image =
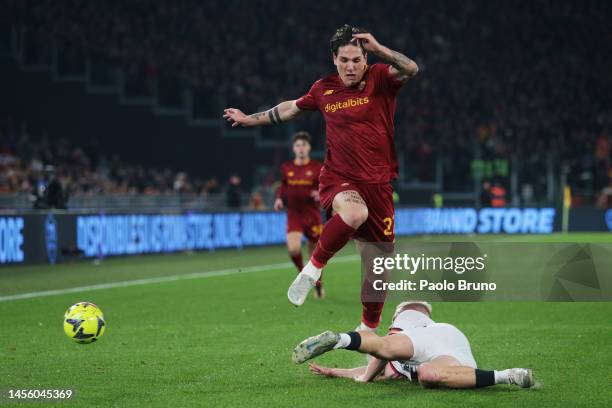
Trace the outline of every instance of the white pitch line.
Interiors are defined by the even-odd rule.
[[[26,299],[65,294],[106,289],[170,282],[182,280],[206,278],[256,272],[266,271],[287,268],[293,266],[293,263],[288,262],[282,263],[240,268],[233,268],[203,272],[199,272],[187,274],[166,276],[133,280],[112,282],[85,286],[17,294],[6,296],[0,296],[0,302],[13,300]],[[350,255],[334,258],[334,262],[347,262],[361,259],[357,255]]]

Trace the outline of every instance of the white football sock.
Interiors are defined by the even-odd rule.
[[[508,369],[500,371],[495,370],[494,373],[495,380],[495,384],[509,384],[509,377],[510,371],[511,370]]]
[[[321,275],[321,269],[316,268],[312,263],[313,262],[309,261],[300,273],[310,277],[315,281],[319,280],[319,279]]]
[[[335,344],[334,349],[346,348],[350,343],[351,339],[349,335],[346,333],[341,333],[339,334],[340,338],[336,345]]]

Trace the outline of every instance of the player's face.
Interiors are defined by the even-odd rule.
[[[333,60],[342,81],[346,86],[354,86],[360,82],[365,72],[367,62],[367,58],[363,51],[359,46],[353,44],[349,44],[339,48],[337,55],[335,55]]]
[[[303,140],[297,140],[293,145],[293,151],[297,159],[304,159],[308,158],[311,147],[309,143],[307,141]]]

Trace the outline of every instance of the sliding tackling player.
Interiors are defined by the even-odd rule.
[[[461,331],[451,324],[434,322],[431,318],[432,307],[428,302],[408,301],[399,304],[396,309],[388,335],[382,338],[369,331],[348,332],[339,334],[328,331],[306,339],[294,349],[293,358],[294,363],[301,363],[324,353],[337,349],[347,349],[369,354],[372,358],[366,366],[349,369],[323,367],[311,362],[310,369],[314,374],[332,377],[344,377],[351,378],[359,382],[368,382],[378,379],[402,379],[420,383],[423,387],[476,388],[501,384],[510,384],[526,388],[532,387],[535,383],[531,369],[515,368],[497,371],[479,369],[472,354],[469,341]]]

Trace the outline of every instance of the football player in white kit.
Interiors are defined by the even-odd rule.
[[[431,318],[432,307],[428,302],[408,301],[399,304],[396,309],[388,335],[381,337],[370,331],[362,331],[343,333],[327,331],[304,340],[293,350],[293,361],[298,364],[335,349],[346,349],[368,354],[373,357],[366,366],[347,369],[323,367],[314,363],[310,363],[310,370],[315,374],[333,377],[348,377],[360,382],[368,382],[378,379],[406,379],[420,383],[424,387],[471,388],[483,387],[498,384],[511,384],[526,388],[532,387],[535,383],[531,369],[515,368],[498,371],[479,369],[472,354],[469,342],[463,333],[451,324],[434,322]]]

